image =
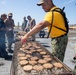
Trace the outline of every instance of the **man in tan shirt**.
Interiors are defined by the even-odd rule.
[[[11,47],[14,40],[14,32],[13,32],[15,24],[14,25],[14,20],[12,18],[13,14],[11,12],[10,14],[9,12],[8,17],[5,23],[6,23],[7,33],[6,31],[7,40],[8,44],[7,42],[7,51],[11,53],[13,53],[13,50],[11,50]]]
[[[28,25],[30,30],[36,25],[36,23],[35,19],[31,18],[31,16],[29,14],[27,17],[28,21]],[[35,35],[32,35],[32,39],[30,40],[35,41]]]

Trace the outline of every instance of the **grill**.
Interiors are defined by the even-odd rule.
[[[46,48],[39,43],[37,42],[28,42],[23,45],[22,45],[20,41],[19,41],[15,43],[15,48],[13,56],[11,68],[11,73],[10,71],[11,75],[72,75],[73,74],[71,69],[57,58],[58,57],[53,56]],[[44,66],[44,64],[49,64],[51,65],[47,67],[47,65]],[[33,64],[30,64],[31,62],[28,61],[35,61],[33,62],[31,63]],[[55,64],[55,63],[60,65],[61,66],[55,65]],[[23,61],[21,64],[20,61]]]

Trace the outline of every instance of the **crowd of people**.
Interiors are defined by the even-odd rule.
[[[15,24],[14,23],[14,19],[12,19],[13,15],[14,14],[10,13],[8,15],[4,13],[5,14],[1,14],[0,23],[0,57],[2,58],[6,58],[4,59],[8,60],[12,58],[12,56],[7,54],[9,53],[13,53],[12,46],[12,45],[15,41],[15,40],[14,36],[15,38],[14,34],[14,30]],[[35,19],[31,18],[31,17],[29,14],[27,17],[27,21],[25,16],[23,19],[22,26],[22,30],[28,32],[36,25],[36,23]],[[34,41],[35,41],[35,35],[32,35],[32,36],[31,40]],[[6,46],[6,44],[7,45],[7,49]],[[7,44],[6,43],[7,41]]]

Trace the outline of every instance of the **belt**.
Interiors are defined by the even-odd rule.
[[[66,34],[56,37],[52,38],[53,39],[63,37],[68,35]]]

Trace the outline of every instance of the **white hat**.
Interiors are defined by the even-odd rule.
[[[39,6],[40,6],[47,0],[42,0],[38,3],[36,4]]]

